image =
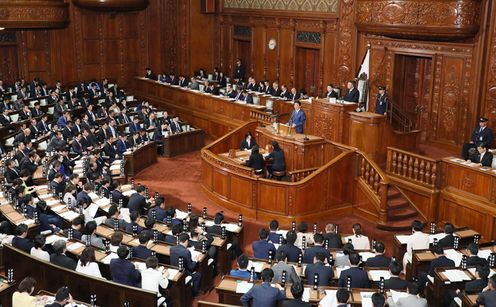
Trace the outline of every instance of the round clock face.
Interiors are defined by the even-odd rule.
[[[270,39],[268,43],[268,47],[270,50],[274,50],[275,49],[277,44],[275,39]]]

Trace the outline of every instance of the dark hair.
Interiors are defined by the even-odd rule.
[[[408,292],[413,295],[417,295],[419,292],[419,286],[417,282],[409,282],[407,286]]]
[[[450,223],[446,223],[444,226],[444,232],[447,234],[453,234],[454,230],[454,228],[453,224]]]
[[[22,234],[27,232],[28,230],[28,226],[26,224],[23,223],[19,224],[16,228],[16,234],[18,235],[22,235]]]
[[[348,255],[352,253],[353,251],[354,253],[354,248],[353,244],[349,243],[347,243],[343,245],[342,250],[343,248],[343,253],[346,255]]]
[[[298,231],[301,232],[307,232],[308,228],[308,225],[304,222],[300,222],[300,224],[298,226]]]
[[[189,240],[189,235],[187,233],[183,233],[179,235],[179,240],[182,244],[183,243]]]
[[[117,206],[118,205],[111,205],[109,209],[108,213],[110,217],[116,214],[119,210]]]
[[[266,268],[262,270],[261,274],[261,278],[263,282],[271,282],[274,276],[274,274],[273,270],[269,268]]]
[[[401,264],[396,261],[392,261],[389,266],[389,269],[392,275],[399,276],[401,274],[402,268]]]
[[[139,212],[137,211],[132,211],[130,214],[130,219],[133,223],[134,222],[139,218]]]
[[[161,197],[156,198],[155,203],[156,206],[160,206],[161,204],[165,204],[165,198],[163,196],[159,196]]]
[[[117,250],[117,254],[120,259],[124,259],[128,256],[129,252],[128,248],[124,246],[120,246]]]
[[[30,176],[30,172],[26,169],[22,169],[19,173],[19,177],[28,177]]]
[[[288,231],[286,235],[286,240],[288,245],[294,245],[295,242],[297,238],[297,234],[293,231]]]
[[[224,214],[221,212],[219,212],[215,214],[214,221],[215,224],[221,224],[224,219]]]
[[[44,236],[40,234],[39,234],[35,236],[34,241],[34,246],[36,249],[41,248],[44,246],[46,241]]]
[[[326,258],[324,253],[320,252],[318,252],[315,254],[315,258],[319,261],[324,262]]]
[[[82,266],[86,266],[88,263],[97,261],[96,260],[95,255],[95,251],[93,247],[86,247],[82,252],[80,258],[80,259]]]
[[[145,187],[143,185],[139,185],[136,190],[138,193],[144,192],[145,191]]]
[[[273,148],[274,151],[281,151],[281,149],[277,141],[272,141],[271,144]]]
[[[349,298],[349,293],[347,289],[341,288],[342,289],[338,289],[336,293],[336,296],[338,303],[347,303]]]
[[[115,232],[113,232],[110,239],[110,244],[114,246],[119,246],[123,239],[123,234],[121,232],[117,231]]]
[[[19,283],[18,290],[20,292],[26,292],[30,294],[33,289],[36,285],[36,280],[32,277],[26,277]]]
[[[416,231],[422,231],[422,230],[424,226],[424,225],[421,221],[417,220],[414,220],[412,223],[412,228]]]
[[[94,221],[90,221],[86,223],[85,228],[85,232],[87,235],[91,235],[97,228],[97,223]]]
[[[61,287],[57,292],[55,296],[55,300],[59,302],[61,302],[69,298],[70,296],[70,292],[68,287],[64,286],[65,287]]]
[[[385,303],[385,296],[377,292],[373,294],[371,298],[372,299],[372,303],[374,307],[383,307]]]
[[[248,265],[249,261],[248,257],[244,254],[242,254],[237,258],[237,262],[240,269],[246,269]]]
[[[476,245],[478,244],[476,244],[472,242],[473,243],[468,244],[467,249],[472,255],[477,255],[479,251],[479,247]]]
[[[152,229],[155,223],[155,219],[151,217],[147,217],[145,220],[144,224],[147,229]]]
[[[275,257],[276,261],[285,261],[287,257],[286,253],[284,251],[280,250],[279,249],[276,253]]]
[[[314,236],[314,242],[318,244],[322,244],[324,240],[324,239],[323,235],[319,233],[316,233]]]
[[[295,101],[294,104],[299,104],[297,105],[301,106],[301,102],[299,101]]]
[[[154,269],[158,267],[158,262],[159,264],[158,258],[155,256],[150,256],[145,260],[146,266],[146,268],[152,268]]]
[[[261,240],[265,240],[267,239],[269,235],[269,231],[265,228],[261,228],[259,231],[259,237]]]
[[[385,247],[384,243],[380,242],[377,242],[375,246],[375,251],[378,253],[384,253],[385,249]]]
[[[182,225],[178,223],[179,224],[174,224],[171,229],[172,234],[174,235],[178,235],[182,232],[183,228],[183,226]]]
[[[278,229],[279,228],[279,224],[277,220],[272,220],[269,224],[269,229],[274,231]]]
[[[291,294],[292,294],[294,299],[299,299],[302,297],[304,290],[303,286],[302,286],[301,282],[296,282],[292,284],[291,289]]]
[[[352,227],[356,236],[358,236],[362,235],[362,231],[361,224],[359,223],[354,223]]]
[[[482,280],[487,280],[488,277],[490,273],[490,269],[488,265],[486,264],[480,264],[476,266],[476,273],[477,271],[479,275]]]
[[[440,255],[444,254],[444,251],[442,247],[437,245],[436,246],[432,246],[430,250],[432,251],[430,252]]]
[[[142,231],[139,235],[138,240],[139,238],[139,242],[140,244],[144,244],[146,243],[150,240],[150,236],[148,232],[149,231]]]
[[[358,265],[360,262],[360,257],[358,253],[357,253],[354,252],[349,254],[349,260],[351,265]]]

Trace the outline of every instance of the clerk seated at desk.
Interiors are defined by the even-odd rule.
[[[476,148],[477,144],[483,143],[487,147],[491,147],[493,136],[492,130],[487,126],[488,122],[488,119],[484,117],[479,117],[479,124],[474,130],[471,136],[470,142],[463,145],[462,152],[462,156],[464,160],[469,160],[469,157],[472,151]]]
[[[248,161],[247,161],[246,165],[253,168],[255,171],[255,175],[259,175],[263,173],[264,165],[264,161],[263,156],[259,153],[259,149],[258,145],[254,145],[251,151],[252,151]]]
[[[281,149],[279,145],[276,141],[272,141],[271,145],[272,145],[273,149],[271,153],[265,158],[266,161],[271,160],[273,161],[272,165],[267,166],[267,169],[269,173],[269,177],[271,177],[273,172],[277,171],[281,172],[285,172],[286,170],[284,154],[283,150]]]
[[[240,146],[240,150],[249,150],[253,148],[257,144],[250,131],[245,134],[245,137],[241,143]]]
[[[478,154],[477,155],[473,155],[470,160],[475,163],[477,163],[484,167],[490,167],[492,166],[493,154],[487,150],[487,146],[483,143],[479,143],[477,147]]]

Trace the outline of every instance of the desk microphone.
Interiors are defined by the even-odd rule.
[[[309,139],[305,133],[305,135],[303,139],[305,141],[309,140]]]

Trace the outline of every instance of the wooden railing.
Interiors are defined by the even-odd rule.
[[[308,176],[318,169],[320,169],[317,167],[313,167],[315,168],[311,168],[305,169],[292,171],[288,172],[289,175],[291,179],[291,182],[296,182],[301,180]]]
[[[250,110],[250,119],[255,120],[256,120],[263,123],[263,124],[270,125],[275,122],[276,122],[276,117],[275,117],[272,115],[263,111],[255,110]]]
[[[396,148],[388,147],[386,170],[387,174],[399,177],[431,188],[435,188],[439,187],[440,174],[441,170],[441,161],[398,149]]]

